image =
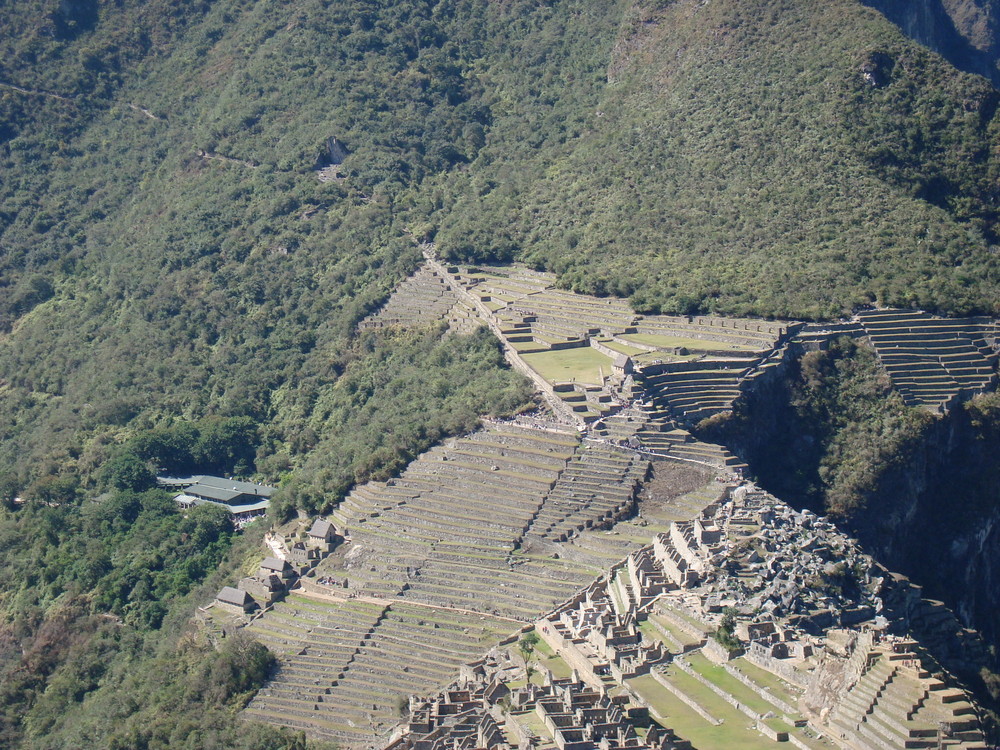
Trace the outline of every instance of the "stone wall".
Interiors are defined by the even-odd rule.
[[[793,714],[797,713],[797,709],[775,695],[765,687],[760,686],[743,673],[730,664],[724,664],[723,667],[729,674],[755,692],[763,698],[787,714]]]
[[[549,383],[525,363],[517,351],[507,342],[495,317],[482,301],[459,284],[441,263],[425,252],[426,263],[439,275],[444,278],[449,287],[463,300],[475,309],[501,343],[505,358],[513,368],[530,379],[535,387],[541,392],[557,417],[570,423],[580,423],[579,419],[565,402],[559,398]]]
[[[654,680],[687,705],[701,717],[706,721],[715,726],[722,724],[722,721],[713,716],[685,693],[674,685],[657,669],[653,669],[650,673]]]
[[[797,670],[790,664],[771,656],[763,654],[751,650],[744,656],[750,661],[764,669],[771,672],[794,685],[801,688],[807,688],[807,678]]]

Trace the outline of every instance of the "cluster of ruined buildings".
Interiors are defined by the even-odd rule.
[[[676,737],[674,733],[651,722],[648,707],[636,702],[627,693],[612,695],[606,689],[589,685],[575,674],[560,680],[544,669],[540,684],[533,682],[511,689],[506,684],[514,677],[523,676],[523,670],[507,665],[494,653],[465,668],[461,680],[432,698],[411,697],[410,717],[385,746],[385,750],[456,750],[530,748],[538,745],[539,737],[524,719],[526,714],[542,725],[558,750],[690,750],[690,744]]]
[[[606,519],[589,517],[580,489],[600,500],[626,471],[614,468],[628,450],[637,466],[665,458],[718,468],[720,481],[738,480],[744,464],[725,450],[696,440],[686,428],[732,409],[735,401],[781,371],[790,352],[825,348],[840,335],[868,339],[905,402],[939,412],[994,387],[1000,329],[992,319],[945,320],[910,310],[861,311],[849,321],[819,325],[713,318],[639,315],[623,300],[590,298],[555,289],[553,277],[523,269],[444,267],[428,249],[426,262],[360,329],[446,322],[453,333],[470,332],[485,323],[500,340],[510,363],[534,382],[557,418],[587,434],[586,452],[566,447],[554,430],[547,446],[479,434],[434,459],[415,462],[411,476],[355,489],[332,517],[355,532],[355,547],[333,571],[352,591],[319,594],[339,602],[332,613],[301,618],[288,601],[273,605],[281,624],[255,631],[289,653],[281,684],[251,715],[361,748],[398,719],[394,698],[434,685],[481,646],[445,644],[493,614],[496,628],[533,619],[585,582],[561,567],[576,532],[618,522],[636,510],[633,502]],[[792,509],[751,485],[732,486],[728,495],[668,526],[597,581],[535,623],[536,631],[572,670],[571,678],[532,680],[498,657],[467,667],[461,680],[436,697],[410,700],[411,716],[389,747],[450,750],[517,746],[577,750],[688,747],[668,730],[670,717],[655,717],[628,683],[644,679],[671,686],[666,669],[696,670],[686,660],[704,657],[731,668],[735,659],[753,664],[796,687],[796,699],[765,696],[794,730],[785,732],[746,705],[736,706],[769,738],[807,748],[984,748],[974,707],[965,694],[933,676],[904,635],[921,600],[822,517]],[[310,537],[293,541],[234,588],[221,591],[215,605],[238,614],[269,607],[323,552]],[[545,379],[532,365],[555,351],[586,346],[601,354],[594,383]],[[400,597],[455,618],[437,634],[438,622],[397,604]],[[560,551],[544,561],[510,552],[525,541]],[[398,645],[420,639],[430,652],[419,659]],[[543,726],[551,741],[534,736],[528,725]],[[617,547],[594,571],[627,552]],[[359,614],[366,606],[377,611],[370,625]],[[592,539],[570,553],[583,556]],[[521,530],[509,539],[502,525]]]
[[[342,540],[333,524],[323,519],[316,519],[303,540],[283,540],[284,557],[273,555],[264,558],[255,574],[241,579],[236,587],[224,586],[215,597],[214,606],[222,610],[239,615],[245,615],[269,606],[284,595],[307,571],[311,569]]]
[[[857,543],[840,532],[833,523],[806,510],[799,512],[749,484],[736,487],[728,501],[707,506],[693,521],[672,523],[668,532],[657,535],[650,551],[641,550],[630,557],[629,569],[635,585],[643,591],[641,574],[646,576],[656,593],[669,593],[678,606],[693,608],[695,615],[711,621],[727,608],[758,620],[779,618],[800,630],[814,633],[835,625],[850,625],[870,620],[882,611],[880,594],[886,578],[875,569],[872,559],[860,552]]]
[[[880,613],[892,580],[829,522],[808,512],[799,513],[753,487],[742,485],[690,522],[678,522],[566,603],[535,623],[536,633],[573,670],[570,679],[556,679],[543,667],[540,685],[509,654],[506,664],[496,653],[463,669],[460,680],[435,698],[411,699],[410,719],[386,747],[395,750],[452,750],[541,746],[525,723],[525,712],[533,712],[559,750],[615,750],[627,748],[687,748],[691,745],[650,719],[650,705],[630,687],[630,679],[647,674],[676,693],[664,671],[670,663],[688,673],[745,713],[764,737],[802,747],[879,748],[954,748],[986,750],[975,707],[966,694],[932,674],[917,653],[918,643],[891,632],[890,618]],[[802,690],[798,705],[790,705],[756,684],[791,732],[782,729],[699,675],[686,660],[693,650],[722,666],[739,656]],[[683,645],[658,624],[659,638],[641,626],[652,617],[694,636]],[[728,642],[717,636],[729,619]],[[669,728],[670,717],[654,717]],[[805,744],[807,735],[824,745]],[[751,684],[733,668],[730,673]]]
[[[632,553],[610,573],[538,623],[541,636],[583,675],[591,674],[596,682],[609,673],[618,681],[643,674],[668,657],[660,642],[642,637],[638,625],[651,611],[702,641],[707,633],[717,630],[728,615],[735,636],[744,646],[728,653],[718,640],[708,639],[705,645],[725,660],[743,651],[769,669],[782,660],[805,660],[821,649],[825,633],[832,628],[862,627],[871,632],[887,632],[891,622],[883,613],[883,597],[891,584],[890,577],[829,521],[808,511],[798,512],[751,485],[739,485],[723,501],[709,505],[692,522],[672,522],[668,531],[657,534],[652,544]]]

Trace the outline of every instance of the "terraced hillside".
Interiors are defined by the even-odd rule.
[[[555,289],[555,276],[517,267],[438,267],[452,279],[454,289],[473,306],[524,365],[549,384],[554,396],[562,400],[579,420],[587,424],[609,415],[634,395],[632,372],[640,373],[644,393],[666,417],[691,425],[729,409],[740,391],[743,380],[757,371],[778,346],[799,326],[758,320],[696,316],[645,316],[637,314],[625,299],[582,295]]]
[[[839,332],[867,336],[906,403],[942,411],[957,399],[989,389],[996,384],[998,322],[988,318],[944,319],[913,310],[871,310],[858,313],[850,324],[835,324],[832,330],[802,324],[706,316],[638,315],[624,299],[575,294],[555,288],[555,276],[517,266],[441,267],[428,252],[428,262],[398,288],[383,308],[362,322],[361,327],[416,324],[448,319],[454,330],[467,331],[484,321],[502,338],[523,367],[535,373],[574,418],[586,425],[611,415],[638,393],[651,404],[650,415],[684,427],[696,427],[701,421],[729,411],[749,381],[777,362],[790,341],[801,340],[813,345]]]
[[[337,599],[313,593],[308,596],[293,594],[251,625],[249,630],[283,657],[278,673],[247,708],[246,715],[286,726],[308,730],[310,734],[348,744],[365,744],[386,726],[398,722],[406,695],[447,681],[460,665],[507,634],[513,626],[507,621],[481,616],[473,621],[442,610],[420,606]]]
[[[447,319],[452,329],[462,332],[470,332],[478,325],[475,314],[452,290],[445,280],[425,265],[399,284],[382,307],[368,316],[357,325],[360,330],[395,326],[408,327],[430,324]]]
[[[847,693],[829,720],[830,728],[847,746],[855,748],[884,747],[984,750],[988,747],[983,738],[975,708],[964,691],[948,686],[925,669],[915,654],[898,647],[893,651],[882,648],[869,653],[860,678]],[[953,733],[952,738],[941,741],[939,729],[947,725]]]
[[[600,525],[611,525],[617,520],[634,514],[636,491],[648,473],[649,461],[633,452],[595,441],[586,441],[570,462],[546,497],[544,503],[525,534],[526,538],[536,537],[556,541],[564,541],[584,529]]]
[[[520,539],[542,507],[548,493],[580,445],[577,436],[567,433],[498,426],[438,447],[422,455],[400,477],[387,484],[367,484],[350,494],[334,517],[348,529],[356,551],[345,563],[349,589],[363,595],[403,597],[439,606],[481,608],[501,616],[523,619],[560,601],[587,580],[555,565],[554,570],[530,560],[512,560]],[[513,573],[507,587],[496,586],[497,569]]]
[[[484,323],[504,342],[508,358],[574,417],[561,426],[544,418],[521,418],[451,440],[421,455],[396,479],[357,486],[330,517],[348,541],[324,560],[288,599],[252,621],[250,629],[283,656],[279,672],[246,713],[354,747],[368,747],[399,720],[407,695],[430,693],[452,679],[458,667],[568,599],[632,551],[648,543],[650,528],[690,519],[723,496],[727,485],[713,480],[746,471],[747,465],[723,447],[697,440],[687,428],[728,410],[748,385],[782,360],[802,326],[751,320],[636,315],[623,300],[574,295],[554,288],[552,276],[517,267],[445,268],[430,257],[362,327],[407,326],[449,320],[456,331]],[[942,405],[963,391],[992,386],[996,332],[987,321],[940,321],[918,313],[862,313],[850,333],[867,333],[906,399]],[[765,708],[783,704],[737,671],[727,676],[694,653],[654,679],[635,682],[687,722],[691,737],[701,736],[700,714],[674,704],[671,689],[703,694],[705,714],[737,720],[717,689]],[[704,644],[708,629],[677,611],[662,608],[650,618],[649,633],[680,654]],[[925,735],[895,726],[873,730],[855,721],[852,732],[881,731],[889,747],[898,739],[915,748]],[[933,361],[944,376],[928,380],[943,393],[918,386],[911,359]],[[781,734],[798,721],[794,708],[768,726]],[[828,747],[808,732],[793,732],[805,747]],[[761,743],[757,730],[740,734],[741,742]],[[822,335],[808,331],[810,345],[822,346]],[[915,702],[914,713],[931,704],[927,696]]]
[[[409,694],[429,692],[450,680],[459,666],[566,599],[600,575],[607,565],[648,541],[647,520],[635,518],[642,484],[650,472],[650,459],[625,447],[581,439],[573,432],[498,424],[420,455],[400,477],[385,483],[370,483],[354,490],[331,517],[349,535],[349,542],[321,563],[298,590],[248,625],[251,631],[282,655],[280,671],[248,708],[248,714],[354,747],[366,745],[399,720],[399,709]],[[671,493],[642,500],[650,519],[691,515],[715,498],[711,487],[675,498]],[[715,474],[709,470],[679,466],[688,486],[705,485]]]
[[[659,341],[661,346],[670,343],[686,352],[697,352],[698,356],[655,361],[642,367],[637,378],[646,396],[661,415],[684,425],[695,426],[702,420],[730,410],[750,378],[757,376],[782,353],[781,347],[801,326],[788,326],[760,321],[713,318],[679,318],[664,316],[649,317],[643,322],[633,343],[648,345]]]
[[[780,732],[794,741],[796,747],[812,750],[832,750],[839,746],[806,725],[797,705],[802,693],[800,688],[742,657],[720,666],[707,658],[701,650],[712,628],[687,614],[658,605],[643,624],[645,635],[661,643],[673,655],[668,666],[654,669],[650,674],[632,679],[631,687],[644,697],[677,733],[696,747],[740,747],[761,750],[790,744],[773,739]],[[769,716],[757,724],[747,713]]]
[[[996,382],[996,345],[998,333],[996,321],[984,318],[950,319],[935,317],[921,311],[887,310],[873,310],[859,313],[857,317],[883,365],[907,404],[941,410],[954,400],[990,389]]]

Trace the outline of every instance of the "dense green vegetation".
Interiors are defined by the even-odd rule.
[[[995,92],[983,81],[957,72],[901,35],[877,14],[847,0],[830,3],[599,4],[575,0],[544,6],[527,3],[336,3],[304,0],[277,5],[226,2],[14,4],[1,27],[0,81],[41,95],[2,88],[0,212],[0,329],[17,329],[0,347],[0,460],[38,464],[76,459],[66,447],[143,415],[154,417],[272,416],[271,393],[291,378],[314,375],[343,348],[352,326],[416,261],[410,236],[436,239],[443,253],[462,258],[520,258],[555,269],[566,285],[584,291],[630,294],[642,309],[818,316],[874,300],[959,311],[994,308],[998,281],[989,251],[996,220]],[[333,136],[347,147],[346,182],[319,184],[311,174]]]
[[[639,3],[623,10],[619,27],[610,38],[603,22],[591,19],[555,38],[561,18],[555,17],[527,38],[503,41],[522,60],[533,60],[540,46],[550,55],[541,76],[529,65],[505,73],[503,95],[521,103],[510,112],[498,106],[485,150],[460,180],[448,179],[455,200],[438,213],[438,243],[452,258],[521,258],[557,271],[566,286],[588,293],[630,295],[639,309],[807,317],[834,316],[858,303],[909,304],[948,311],[997,310],[997,269],[989,248],[996,242],[997,94],[984,80],[956,72],[939,58],[909,42],[877,14],[846,0],[819,4],[730,0],[710,3]],[[571,39],[591,54],[570,71],[561,68]],[[578,40],[576,35],[615,40],[613,49]],[[875,66],[875,86],[863,75]],[[559,94],[544,84],[558,81]]]
[[[953,310],[992,309],[1000,297],[990,251],[996,217],[995,91],[902,37],[879,15],[847,0],[815,6],[792,3],[554,3],[340,3],[303,0],[278,5],[217,2],[19,3],[7,10],[0,29],[0,134],[0,288],[0,466],[15,470],[21,485],[69,471],[89,477],[130,434],[207,416],[248,417],[260,426],[264,446],[296,441],[267,433],[271,422],[293,420],[275,397],[307,382],[313,395],[337,381],[355,322],[378,303],[419,258],[413,240],[433,239],[449,257],[524,260],[556,270],[564,284],[582,291],[629,294],[641,309],[820,316],[871,300]],[[320,184],[310,170],[326,161],[332,137],[345,146],[344,181]]]
[[[306,455],[290,474],[275,504],[274,514],[282,518],[293,506],[322,513],[354,484],[372,479],[384,480],[398,472],[419,454],[447,435],[467,433],[478,424],[480,414],[509,415],[532,402],[529,382],[504,368],[497,340],[484,328],[472,336],[439,339],[437,330],[428,331],[421,337],[401,333],[383,338],[367,334],[358,344],[362,349],[373,348],[370,354],[347,364],[334,387],[316,391],[300,383],[295,389],[282,389],[274,398],[282,400],[282,415],[274,423],[275,442],[264,449],[272,452],[262,465],[271,474],[291,467],[291,455]]]
[[[934,419],[927,411],[905,405],[870,347],[845,337],[832,344],[828,350],[806,352],[801,358],[790,361],[786,377],[775,385],[775,391],[739,403],[732,417],[704,425],[707,436],[739,444],[768,489],[778,496],[844,518],[860,515],[880,492],[883,481],[912,459],[914,450],[922,446],[925,429]]]
[[[261,645],[241,637],[226,639],[217,651],[186,624],[193,607],[242,567],[245,555],[256,555],[263,529],[253,530],[238,542],[222,509],[202,505],[182,517],[167,494],[156,490],[143,493],[124,491],[58,505],[31,500],[16,510],[0,509],[0,545],[6,551],[0,560],[0,596],[4,617],[0,624],[0,746],[44,748],[82,747],[133,748],[204,747],[291,748],[302,739],[273,729],[237,724],[232,710],[241,707],[266,677],[274,657]]]
[[[234,574],[259,530],[238,541],[209,509],[182,517],[149,485],[154,470],[250,474],[281,485],[275,513],[328,508],[357,481],[388,476],[437,439],[472,427],[481,413],[512,413],[529,401],[525,381],[506,370],[490,336],[446,337],[436,329],[357,336],[354,327],[418,263],[417,242],[433,240],[445,256],[471,260],[521,260],[553,270],[573,290],[628,295],[640,309],[825,317],[866,301],[920,305],[945,311],[997,310],[997,94],[981,80],[958,73],[855,2],[531,2],[136,0],[31,0],[4,4],[0,20],[0,536],[4,577],[0,587],[1,745],[33,747],[292,747],[302,739],[234,722],[233,712],[262,677],[267,657],[251,644],[213,646],[184,634],[193,607]],[[826,424],[808,448],[817,470],[797,480],[807,496],[845,513],[865,505],[874,451],[903,451],[920,416],[892,401],[865,354],[843,349],[803,362],[794,402],[799,418]],[[320,184],[312,170],[329,162],[331,137],[345,146],[344,180]]]

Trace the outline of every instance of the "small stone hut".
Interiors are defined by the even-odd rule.
[[[288,562],[274,557],[267,557],[262,561],[258,574],[259,576],[264,577],[271,575],[275,575],[284,580],[288,580],[294,576],[294,570]]]
[[[328,521],[321,519],[317,519],[312,526],[308,533],[308,543],[312,547],[326,551],[330,551],[338,539],[338,535],[335,526]]]
[[[226,586],[220,590],[215,599],[216,606],[237,614],[245,614],[250,612],[258,607],[257,603],[249,593],[241,589]]]

